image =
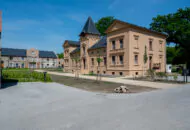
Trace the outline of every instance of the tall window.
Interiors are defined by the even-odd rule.
[[[92,58],[91,61],[92,61],[92,65],[94,65],[94,58]]]
[[[120,47],[122,50],[123,46],[123,39],[120,39]]]
[[[86,69],[86,61],[87,60],[83,59],[83,63],[84,67],[83,65],[84,69]]]
[[[13,59],[12,55],[11,57],[9,57],[10,60],[14,60]]]
[[[115,64],[115,56],[112,56],[112,64]]]
[[[120,64],[123,64],[123,55],[121,55],[119,56]]]
[[[137,49],[138,49],[139,45],[138,47],[138,42],[139,36],[138,35],[134,35],[135,44],[134,48]]]
[[[112,41],[112,50],[115,50],[115,41]]]
[[[138,55],[135,55],[134,58],[134,62],[137,66],[138,62]]]
[[[108,64],[107,63],[107,59],[108,58],[104,57],[104,65]]]
[[[83,53],[85,56],[85,47],[83,47]]]
[[[152,56],[149,56],[149,69],[152,69]]]
[[[160,45],[160,51],[162,51],[162,45],[163,41],[159,41]]]
[[[153,50],[152,47],[152,40],[150,40],[149,43],[149,50],[152,51]]]

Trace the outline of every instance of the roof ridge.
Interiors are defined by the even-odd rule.
[[[128,22],[117,19],[114,20],[117,21],[131,25],[136,27],[150,31],[156,33],[163,35],[166,35],[167,37],[167,34],[161,32],[155,31],[149,28],[135,24]]]
[[[28,50],[26,49],[14,48],[12,48],[2,47],[2,49],[11,49],[24,50]]]

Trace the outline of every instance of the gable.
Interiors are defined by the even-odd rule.
[[[107,33],[119,30],[123,28],[134,28],[140,30],[141,30],[152,33],[159,35],[163,37],[167,38],[167,35],[163,33],[157,32],[144,27],[143,27],[133,24],[126,22],[121,21],[119,20],[115,20],[108,28],[105,32],[106,33]]]
[[[119,30],[126,27],[127,25],[118,21],[115,21],[111,24],[113,25],[110,25],[106,31],[106,33],[114,31]]]
[[[68,47],[69,46],[68,42],[65,42],[64,45],[64,47]]]
[[[114,31],[125,27],[125,25],[119,23],[115,23],[115,24],[111,29],[110,31]]]

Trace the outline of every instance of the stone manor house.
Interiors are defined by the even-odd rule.
[[[55,68],[59,66],[57,55],[52,51],[43,51],[37,50],[33,48],[28,50],[24,49],[5,48],[2,48],[1,59],[1,67],[4,68]]]
[[[101,37],[99,32],[96,28],[93,21],[90,16],[86,22],[80,34],[79,33],[80,38],[79,41],[66,40],[63,45],[64,51],[64,71],[74,73],[77,69],[80,74],[96,73],[94,74],[99,73],[107,75],[119,75],[123,76],[130,75],[141,75],[145,72],[143,70],[154,69],[159,72],[165,72],[166,58],[166,41],[167,35],[147,29],[147,28],[142,27],[132,24],[118,20],[115,20],[109,27],[106,31],[106,36]],[[145,51],[146,49],[148,59],[146,64],[144,64],[144,57]],[[97,58],[100,58],[102,60],[98,66]]]

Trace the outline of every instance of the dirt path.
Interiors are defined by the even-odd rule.
[[[124,84],[116,83],[108,82],[104,81],[98,82],[94,80],[84,79],[78,79],[78,80],[72,77],[60,76],[51,74],[52,80],[55,82],[69,86],[70,86],[81,89],[89,91],[98,92],[111,93],[115,92],[113,90],[117,87],[121,86],[122,85]],[[131,93],[137,93],[146,91],[157,90],[154,88],[145,87],[139,86],[127,85],[127,87],[129,87]]]

